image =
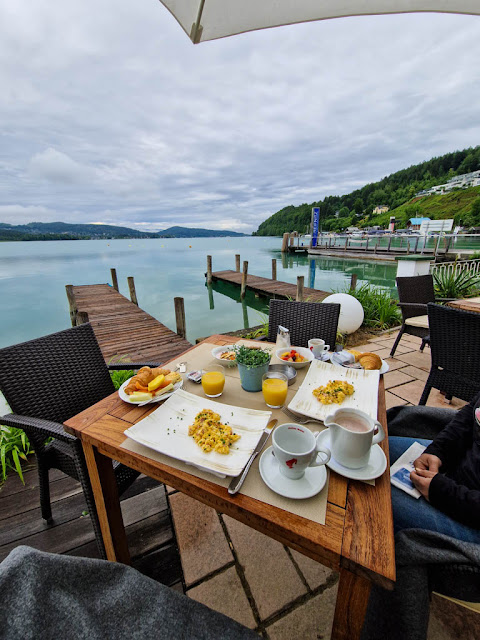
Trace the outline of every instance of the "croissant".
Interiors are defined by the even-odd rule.
[[[367,370],[379,370],[382,366],[382,361],[380,357],[375,353],[367,352],[362,354],[358,357],[358,361],[363,368]]]

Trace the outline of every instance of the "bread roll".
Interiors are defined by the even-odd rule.
[[[367,370],[379,370],[382,366],[382,361],[380,357],[375,353],[368,352],[360,354],[358,361],[363,368]]]
[[[360,357],[365,354],[362,354],[364,353],[351,349],[350,348],[349,353],[350,353],[354,356],[355,360],[355,362],[358,362]]]

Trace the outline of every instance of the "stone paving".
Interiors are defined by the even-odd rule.
[[[335,572],[254,530],[178,492],[170,490],[169,497],[184,574],[187,595],[257,631],[261,637],[277,640],[290,640],[294,637],[304,640],[330,639],[338,576]],[[375,352],[389,363],[390,369],[384,376],[387,408],[398,405],[418,404],[430,366],[429,347],[422,354],[419,350],[421,339],[406,335],[401,341],[393,359],[389,355],[396,333],[379,337],[354,349]],[[469,638],[480,629],[475,614],[434,595],[428,640],[452,640],[458,637]],[[455,398],[449,405],[438,391],[432,390],[427,405],[455,409],[464,406],[464,402]]]

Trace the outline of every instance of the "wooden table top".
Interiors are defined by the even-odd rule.
[[[133,406],[124,402],[115,393],[67,421],[64,426],[68,432],[91,444],[101,453],[162,482],[250,526],[316,560],[338,571],[342,568],[380,584],[386,588],[392,588],[395,579],[394,540],[390,485],[388,469],[372,486],[362,482],[349,480],[331,471],[328,491],[326,523],[322,525],[241,494],[230,496],[224,487],[121,448],[125,438],[124,431],[154,410],[157,405]],[[385,392],[382,377],[379,386],[378,418],[386,430]],[[216,345],[231,344],[240,338],[215,334],[204,341]],[[388,438],[380,444],[388,457]],[[279,412],[279,423],[288,422],[288,418]],[[197,348],[192,346],[185,354]]]
[[[447,303],[447,305],[453,308],[473,312],[480,313],[480,297],[473,297],[475,298],[460,299],[452,301]]]

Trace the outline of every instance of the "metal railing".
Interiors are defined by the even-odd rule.
[[[438,272],[442,271],[447,273],[448,275],[457,274],[461,272],[466,271],[472,274],[480,274],[480,259],[475,259],[471,260],[461,260],[457,261],[432,264],[430,268],[430,273]]]

